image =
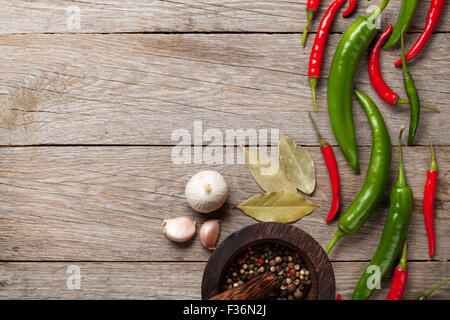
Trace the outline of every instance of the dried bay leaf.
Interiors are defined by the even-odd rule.
[[[248,215],[260,221],[267,222],[279,222],[286,223],[293,222],[305,216],[310,213],[319,206],[305,198],[296,192],[293,192],[282,190],[275,192],[257,195],[252,197],[241,204],[235,207],[238,208]]]
[[[295,144],[296,143],[285,135],[281,135],[279,143],[279,152],[282,169],[286,177],[301,191],[306,194],[312,194],[315,188],[315,168],[313,160],[308,151],[304,148]]]
[[[280,190],[285,190],[293,192],[296,192],[296,186],[286,178],[280,165],[273,159],[261,153],[255,148],[251,148],[241,147],[244,153],[246,163],[256,183],[266,192],[272,192]]]

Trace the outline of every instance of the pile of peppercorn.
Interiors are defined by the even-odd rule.
[[[280,278],[280,288],[270,293],[266,298],[280,300],[299,300],[304,298],[307,294],[311,286],[310,272],[300,257],[299,253],[292,250],[278,243],[264,243],[249,247],[240,254],[231,265],[227,268],[224,279],[223,291],[225,291],[242,285],[261,273],[268,272],[276,273]]]

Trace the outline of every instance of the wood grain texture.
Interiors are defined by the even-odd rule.
[[[184,186],[189,177],[200,169],[215,168],[224,174],[232,190],[228,203],[214,215],[222,220],[219,242],[241,227],[257,222],[231,206],[261,192],[244,165],[216,164],[175,165],[171,160],[171,147],[179,142],[171,137],[174,130],[183,129],[194,135],[194,121],[202,121],[203,131],[214,129],[226,136],[226,129],[277,129],[308,149],[316,162],[318,186],[311,199],[322,207],[294,224],[309,233],[325,247],[338,224],[324,225],[331,197],[328,175],[318,148],[318,142],[306,113],[313,109],[306,67],[314,35],[309,36],[306,48],[301,48],[300,37],[306,18],[306,0],[279,1],[191,0],[163,1],[153,0],[139,1],[0,0],[0,191],[0,299],[63,299],[200,299],[202,273],[210,253],[203,249],[197,237],[185,244],[174,244],[161,233],[162,219],[185,215],[201,223],[208,217],[193,212],[184,201]],[[450,274],[450,246],[447,233],[450,228],[449,172],[449,75],[450,11],[448,5],[434,34],[424,51],[409,64],[424,104],[439,107],[443,113],[423,112],[416,141],[419,146],[404,149],[408,182],[414,191],[415,203],[409,236],[410,277],[404,298],[414,299]],[[359,233],[342,240],[331,254],[337,280],[337,290],[348,300],[366,264],[373,254],[381,233],[387,208],[387,192],[381,205]],[[429,164],[428,135],[433,137],[440,166],[436,207],[437,251],[433,261],[426,262],[428,250],[421,208],[425,171]],[[354,113],[363,175],[356,177],[346,165],[341,153],[336,150],[343,186],[343,209],[347,208],[361,186],[369,160],[371,137],[367,120],[355,100]],[[348,26],[371,5],[380,1],[360,0],[357,14],[348,19],[338,18],[333,25],[324,60],[323,77],[318,86],[319,113],[315,118],[324,137],[335,146],[326,110],[326,80],[335,47]],[[392,108],[381,102],[371,87],[367,73],[367,56],[355,78],[356,87],[374,98],[387,122],[394,146],[400,126],[409,124],[408,107]],[[399,55],[399,48],[382,53],[383,73],[388,83],[404,97],[401,71],[392,67]],[[420,1],[405,42],[408,48],[415,41],[424,24],[429,1]],[[82,290],[68,290],[66,285],[68,265],[79,265],[82,276]],[[391,1],[382,18],[382,26],[395,22],[400,1]],[[67,24],[71,6],[80,10],[80,28],[70,29]],[[314,33],[322,15],[332,0],[323,0],[319,14],[310,29]],[[436,293],[435,298],[450,299],[449,286]],[[374,298],[386,297],[388,279]],[[395,180],[397,161],[395,155],[390,185]],[[231,140],[217,144],[235,146],[241,141]]]
[[[0,263],[0,299],[150,299],[201,299],[201,289],[200,285],[205,263],[118,263],[106,262],[102,263],[82,262],[53,263],[41,262],[28,262],[24,263]],[[450,272],[450,262],[409,262],[409,275],[408,284],[405,291],[404,299],[415,299],[444,279]],[[334,267],[337,283],[337,292],[341,293],[344,299],[350,299],[353,290],[360,276],[367,264],[366,262],[334,262]],[[66,284],[68,276],[67,268],[73,265],[80,267],[81,281],[81,290],[68,290]],[[387,294],[392,275],[388,275],[381,285],[381,289],[376,291],[373,296],[374,299],[384,299]],[[450,299],[450,286],[447,285],[434,294],[430,299]]]
[[[203,131],[216,128],[225,137],[226,130],[249,129],[276,129],[304,145],[319,145],[306,112],[313,110],[307,71],[309,48],[303,49],[298,35],[241,34],[231,36],[227,34],[122,34],[118,35],[10,35],[1,37],[0,59],[0,145],[59,144],[88,144],[173,145],[178,143],[178,139],[172,139],[172,133],[178,129],[187,130],[193,136],[194,121],[202,121]],[[448,67],[450,60],[447,50],[450,34],[435,34],[424,52],[410,64],[423,104],[440,107],[442,113],[423,111],[415,142],[419,145],[428,145],[428,135],[432,135],[435,145],[449,145],[445,133],[450,131],[449,106],[450,96]],[[355,87],[367,93],[377,102],[386,121],[392,137],[397,137],[399,127],[409,123],[408,106],[394,108],[382,103],[370,85],[366,68],[368,60],[365,56],[355,80]],[[326,110],[326,79],[334,50],[327,50],[324,60],[323,78],[318,87],[319,114],[316,119],[324,137],[335,145]],[[399,54],[396,50],[383,52],[383,72],[388,83],[404,97],[401,70],[392,67]],[[354,113],[358,145],[371,146],[371,137],[365,114],[355,99]],[[341,35],[331,35],[328,47],[335,48]],[[237,145],[233,139],[224,144]],[[415,39],[408,37],[409,46]]]
[[[275,290],[280,288],[281,282],[279,276],[274,273],[268,273],[261,274],[250,280],[240,287],[230,289],[220,293],[208,299],[209,300],[260,300],[265,298],[267,294]]]
[[[125,1],[115,0],[90,0],[86,1],[50,0],[38,0],[34,1],[20,0],[15,0],[13,6],[9,0],[0,0],[0,34],[15,33],[65,33],[72,32],[95,33],[132,32],[302,32],[306,18],[306,0],[281,1],[273,0],[268,1],[252,0],[241,1],[231,0],[210,0],[206,1],[184,0],[171,1],[149,0],[144,1],[140,0]],[[341,32],[345,30],[349,21],[353,21],[356,16],[366,15],[368,6],[378,5],[379,1],[359,0],[357,10],[353,16],[345,20],[341,18],[342,9],[332,31]],[[410,32],[417,32],[423,28],[429,5],[429,1],[421,1],[411,23]],[[383,15],[383,21],[390,21],[395,22],[400,5],[400,1],[391,1]],[[313,33],[317,29],[320,19],[333,0],[323,0],[321,4],[320,10],[310,29]],[[80,9],[80,29],[69,27],[67,21],[74,13],[73,7]],[[450,30],[449,15],[449,10],[446,10],[436,31],[446,31]],[[14,24],[10,22],[10,17],[15,17]]]
[[[0,260],[42,260],[149,261],[206,261],[210,255],[202,247],[197,237],[185,244],[180,245],[172,242],[163,235],[161,224],[164,219],[186,215],[201,223],[209,217],[192,211],[184,199],[185,182],[198,170],[212,168],[221,172],[228,182],[231,191],[227,204],[213,216],[222,219],[219,242],[235,231],[256,221],[231,206],[262,192],[254,181],[245,165],[176,165],[171,163],[171,147],[16,147],[0,148]],[[408,183],[412,187],[416,201],[408,239],[410,244],[409,258],[416,260],[427,259],[428,248],[421,207],[427,167],[429,163],[428,149],[424,147],[404,147],[404,157]],[[294,224],[315,237],[322,246],[326,246],[335,231],[337,221],[327,225],[323,222],[328,213],[331,196],[328,174],[318,147],[309,147],[317,169],[317,186],[311,200],[322,206]],[[388,204],[388,190],[383,203],[358,234],[344,238],[331,254],[331,259],[343,261],[370,259],[378,242],[383,226]],[[445,261],[450,260],[450,245],[447,240],[450,227],[449,210],[448,167],[442,164],[438,183],[436,209],[437,250],[434,259]],[[344,209],[348,207],[362,185],[370,155],[370,148],[360,148],[362,176],[355,175],[344,163],[342,153],[336,152],[341,171]],[[437,159],[441,164],[449,163],[450,147],[436,147]],[[390,185],[395,181],[397,160],[394,156]]]

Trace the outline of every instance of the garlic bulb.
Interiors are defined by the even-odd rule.
[[[180,218],[168,219],[163,221],[163,231],[169,239],[178,242],[185,242],[192,238],[195,234],[196,230],[196,223],[190,219],[186,217],[178,217]]]
[[[219,220],[215,219],[211,219],[202,224],[199,234],[200,240],[202,244],[206,249],[210,250],[214,250],[219,234]]]
[[[228,187],[226,182],[222,175],[215,171],[207,170],[196,173],[188,182],[185,189],[185,196],[188,203],[195,211],[203,213],[209,213],[218,209],[225,203],[228,195]]]

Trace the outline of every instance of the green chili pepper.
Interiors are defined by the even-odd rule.
[[[376,288],[375,284],[380,282],[393,265],[395,260],[404,244],[411,217],[413,202],[413,192],[407,184],[402,159],[402,134],[404,129],[402,126],[399,137],[399,164],[397,181],[390,194],[390,206],[381,238],[377,249],[371,261],[362,275],[353,293],[352,300],[368,300]]]
[[[380,112],[374,102],[366,95],[355,89],[355,93],[368,118],[372,133],[372,147],[370,161],[368,169],[364,183],[359,193],[345,213],[340,219],[337,232],[327,247],[326,252],[328,253],[339,240],[343,236],[356,233],[364,223],[368,220],[385,191],[389,179],[392,151],[390,137],[384,120]]]
[[[399,42],[402,32],[405,33],[409,26],[412,18],[416,9],[419,0],[402,0],[400,10],[398,15],[396,24],[388,41],[384,44],[383,49],[388,49],[390,48]]]
[[[401,33],[401,38],[402,60],[402,65],[404,77],[404,84],[405,90],[409,100],[410,108],[410,122],[408,140],[408,145],[412,145],[413,141],[415,137],[419,122],[421,105],[419,95],[413,79],[406,65],[405,53],[404,44],[404,33]]]
[[[380,15],[389,2],[389,0],[383,0],[379,7],[369,16],[359,17],[355,21],[344,34],[336,50],[332,63],[329,76],[327,96],[329,117],[334,134],[341,149],[350,166],[354,171],[359,172],[359,164],[354,125],[352,114],[353,89],[354,77],[358,66],[364,52],[377,34],[378,30],[375,25],[375,21]]]

